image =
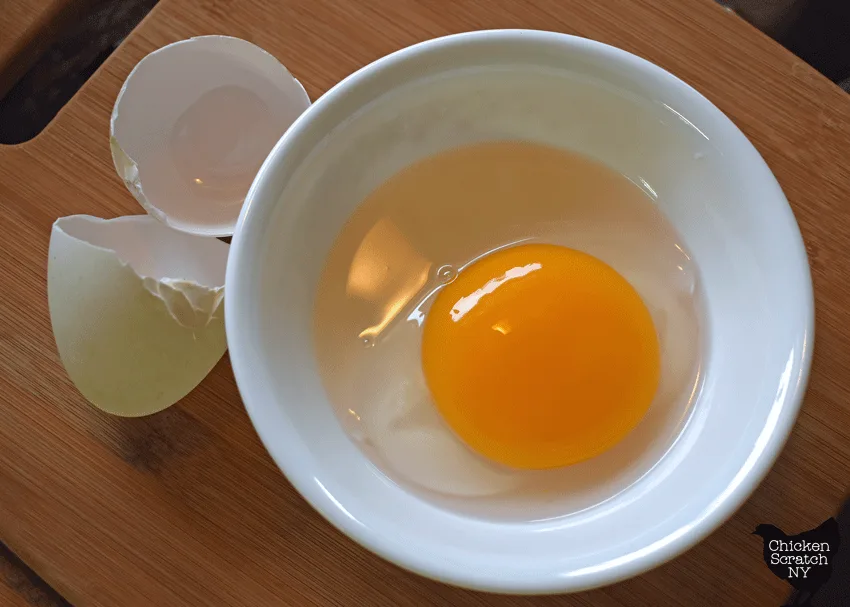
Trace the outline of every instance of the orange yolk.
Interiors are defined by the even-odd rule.
[[[499,250],[471,264],[440,291],[424,323],[422,353],[423,372],[437,407],[456,434],[476,452],[499,463],[516,468],[535,469],[561,467],[599,455],[623,439],[643,418],[657,390],[660,372],[659,343],[650,313],[633,287],[611,267],[588,254],[556,245],[530,244]]]

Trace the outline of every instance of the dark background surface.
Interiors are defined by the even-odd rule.
[[[777,35],[776,39],[791,51],[835,82],[846,82],[850,76],[850,0],[809,0],[803,6],[799,15],[787,30]]]
[[[57,37],[44,53],[0,101],[0,144],[14,144],[30,140],[43,130],[57,113],[153,7],[158,0],[84,0],[88,3],[85,10],[71,16],[62,24]]]

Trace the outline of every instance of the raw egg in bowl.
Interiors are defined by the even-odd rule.
[[[793,214],[768,167],[740,131],[702,95],[660,68],[618,49],[566,35],[529,31],[486,31],[439,38],[392,54],[347,77],[303,114],[272,150],[247,196],[228,257],[225,315],[231,361],[246,408],[267,449],[289,480],[322,515],[356,541],[405,568],[452,584],[498,592],[531,593],[569,592],[607,584],[650,569],[687,549],[725,521],[749,496],[777,456],[796,418],[811,363],[813,304],[806,254]]]

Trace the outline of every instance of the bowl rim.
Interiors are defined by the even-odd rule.
[[[264,446],[279,469],[311,506],[336,528],[375,554],[410,571],[448,584],[482,591],[515,594],[544,594],[577,592],[612,584],[646,572],[684,553],[708,536],[734,515],[765,478],[781,452],[797,419],[810,376],[814,338],[815,303],[808,256],[793,212],[777,180],[758,151],[740,129],[714,104],[688,84],[657,65],[627,51],[598,41],[559,32],[523,29],[490,29],[452,34],[423,41],[393,52],[357,70],[332,87],[299,117],[276,144],[263,164],[247,195],[236,225],[227,266],[225,297],[225,321],[234,376],[248,415]],[[789,217],[794,239],[787,245],[802,263],[803,275],[797,296],[805,316],[805,326],[801,328],[806,346],[795,363],[799,370],[798,380],[772,408],[779,410],[769,432],[763,429],[741,469],[708,511],[695,521],[670,533],[663,539],[631,553],[634,558],[624,558],[589,575],[576,579],[552,573],[546,580],[536,579],[524,582],[458,570],[448,571],[438,564],[439,558],[429,558],[381,542],[379,534],[350,517],[341,504],[317,482],[313,472],[293,461],[281,446],[269,422],[268,404],[254,394],[252,373],[241,353],[252,347],[241,331],[245,300],[241,268],[250,262],[254,240],[245,227],[257,206],[275,204],[278,196],[267,187],[294,142],[310,129],[312,118],[344,96],[351,87],[375,73],[403,63],[413,56],[433,50],[491,41],[495,38],[514,42],[559,44],[567,50],[579,47],[585,52],[591,51],[605,60],[651,74],[682,90],[687,90],[697,103],[730,129],[735,145],[740,146],[762,170],[762,176]]]

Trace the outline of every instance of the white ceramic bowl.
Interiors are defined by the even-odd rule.
[[[485,31],[436,39],[396,52],[351,75],[318,100],[285,134],[261,169],[246,200],[232,244],[226,280],[226,323],[231,361],[248,412],[268,451],[293,485],[329,521],[364,546],[403,567],[452,584],[498,592],[525,593],[568,592],[603,585],[643,572],[688,549],[730,517],[761,481],[782,448],[799,411],[812,355],[813,295],[805,251],[797,225],[779,185],[756,150],[730,120],[691,87],[656,66],[616,48],[566,35],[533,31]],[[345,435],[324,395],[312,350],[312,300],[325,257],[343,223],[371,190],[404,165],[449,146],[509,136],[559,145],[587,154],[652,188],[663,211],[685,240],[700,268],[707,308],[707,337],[702,368],[703,386],[686,424],[665,455],[638,481],[606,501],[569,516],[531,522],[495,522],[437,508],[388,481]]]

